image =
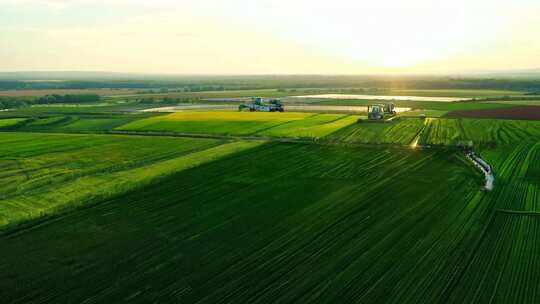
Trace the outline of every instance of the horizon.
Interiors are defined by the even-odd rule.
[[[206,73],[202,72],[198,73],[163,72],[142,72],[94,70],[4,70],[0,70],[0,75],[13,74],[42,74],[45,76],[50,76],[55,74],[103,74],[103,76],[146,76],[150,77],[153,76],[157,77],[162,76],[195,77],[247,77],[251,76],[255,77],[268,76],[284,77],[293,76],[311,76],[334,77],[485,77],[500,76],[504,77],[508,76],[517,75],[538,74],[540,77],[540,68],[533,67],[528,69],[490,70],[469,71],[455,72],[401,72],[389,73],[387,72],[357,73],[287,73]]]
[[[3,31],[0,72],[65,71],[162,75],[439,75],[498,73],[502,71],[529,70],[540,66],[540,42],[529,38],[540,32],[540,3],[530,0],[511,3],[481,0],[472,4],[462,0],[446,3],[435,3],[426,0],[394,1],[361,1],[339,0],[330,5],[320,2],[297,0],[285,5],[277,1],[267,0],[255,4],[244,0],[231,1],[225,4],[214,1],[177,1],[161,0],[149,4],[142,1],[35,0],[0,0],[2,6],[0,27]]]

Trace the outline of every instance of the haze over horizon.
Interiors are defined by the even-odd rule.
[[[230,1],[190,0],[183,1],[159,0],[150,3],[140,0],[93,0],[0,0],[1,9],[0,14],[0,71],[61,71],[113,71],[131,73],[180,74],[313,74],[458,73],[530,69],[540,67],[540,41],[534,39],[540,31],[540,1],[526,0],[511,2],[499,0],[457,1],[431,1],[425,0],[393,1],[389,0],[371,1],[336,0],[331,2],[302,0],[282,1],[265,0],[261,1],[234,0]]]

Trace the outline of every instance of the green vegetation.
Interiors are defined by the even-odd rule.
[[[10,118],[8,119],[0,119],[0,130],[1,128],[12,127],[18,125],[27,120],[24,118]]]
[[[515,211],[518,216],[520,212],[540,212],[540,140],[533,141],[525,139],[519,143],[514,143],[494,149],[485,149],[481,152],[493,166],[498,178],[497,181],[497,187],[493,195],[497,197],[497,203],[496,208],[511,214]]]
[[[39,104],[57,104],[90,103],[95,103],[100,101],[101,97],[97,94],[91,94],[69,95],[65,95],[53,94],[51,95],[46,95],[38,98],[34,100],[34,103]]]
[[[358,117],[354,116],[335,114],[317,114],[289,112],[285,113],[241,112],[199,111],[185,111],[131,122],[115,129],[121,131],[150,131],[199,134],[242,135],[278,136],[293,137],[305,137],[316,138],[325,136],[356,121]]]
[[[501,75],[497,77],[487,76],[485,78],[475,77],[421,76],[396,76],[328,75],[264,75],[232,76],[154,75],[150,77],[146,75],[125,74],[62,72],[56,73],[48,72],[40,73],[31,72],[27,73],[0,73],[0,90],[93,89],[127,89],[153,91],[176,91],[180,90],[189,92],[206,91],[219,91],[265,89],[287,89],[312,88],[335,89],[360,89],[372,91],[377,90],[395,91],[399,90],[446,91],[445,94],[453,92],[457,94],[461,91],[471,91],[482,95],[489,94],[493,91],[520,91],[535,92],[540,90],[540,82],[537,77],[527,78],[514,78]]]
[[[53,94],[55,95],[47,95],[37,98],[24,97],[18,96],[0,97],[0,109],[9,109],[25,107],[30,105],[39,104],[53,104],[86,103],[96,103],[100,101],[100,96],[96,94],[65,95]]]
[[[136,113],[132,114],[112,113],[105,113],[79,112],[74,111],[63,113],[50,112],[38,113],[27,113],[23,112],[11,113],[9,115],[23,116],[27,118],[17,118],[17,123],[6,124],[2,130],[17,131],[65,132],[94,132],[109,131],[117,127],[135,120],[153,116],[156,114],[150,113]],[[16,121],[12,119],[0,119],[0,122],[5,121]]]
[[[0,207],[0,230],[6,226],[53,213],[60,210],[101,200],[131,190],[156,178],[206,162],[257,144],[239,142],[224,144],[220,141],[165,138],[82,135],[60,135],[9,133],[0,135],[0,152],[2,171],[0,178],[0,196],[2,200]]]
[[[91,131],[108,131],[113,129],[118,126],[143,117],[147,117],[147,115],[140,116],[130,115],[103,115],[101,116],[69,116],[47,125],[28,125],[21,130],[33,130],[61,132],[75,132],[82,131],[86,132]],[[39,124],[40,120],[35,121]]]
[[[374,123],[366,122],[354,124],[339,130],[327,137],[326,139],[331,141],[348,143],[379,144],[396,144],[407,145],[411,143],[424,126],[424,121],[420,119],[410,118],[404,118],[391,123]]]
[[[178,112],[166,115],[149,118],[132,122],[118,128],[116,130],[149,131],[155,131],[185,133],[212,134],[223,134],[248,135],[285,123],[296,120],[302,120],[314,115],[303,113],[293,113],[231,112],[205,111],[188,111],[186,112]]]
[[[19,108],[11,112],[29,115],[54,114],[62,114],[67,115],[71,114],[73,115],[113,113],[121,113],[132,112],[148,108],[153,106],[140,104],[135,102],[119,102],[115,103],[85,104],[41,105],[34,105],[30,107]]]
[[[318,113],[279,113],[212,111],[188,111],[166,114],[132,112],[151,105],[141,105],[140,100],[125,102],[120,98],[103,100],[104,104],[35,106],[0,112],[0,248],[0,298],[2,303],[167,303],[493,303],[538,303],[540,265],[537,261],[540,231],[540,121],[457,118],[442,117],[449,110],[502,107],[507,105],[478,102],[395,102],[399,106],[415,108],[390,123],[357,122],[359,115]],[[450,88],[442,90],[370,88],[369,93],[415,95],[496,97],[504,91],[481,87],[473,91]],[[495,169],[495,190],[480,192],[484,177],[465,158],[456,145],[469,144]],[[135,94],[147,99],[156,94],[192,96],[238,97],[239,91],[196,92],[192,91],[154,89]],[[283,94],[320,90],[366,91],[352,87],[339,89],[326,88],[308,89],[284,87],[277,89],[241,91],[246,96]],[[371,101],[334,101],[335,104],[368,105]],[[417,143],[431,148],[415,149],[406,146]],[[127,135],[141,132],[147,136]]]
[[[10,109],[19,107],[26,106],[32,101],[32,99],[27,97],[11,97],[13,96],[8,97],[0,96],[0,110]]]
[[[188,98],[198,100],[206,98],[225,98],[248,97],[258,96],[263,97],[281,97],[295,95],[299,95],[310,92],[308,90],[300,89],[292,91],[286,91],[275,89],[247,89],[245,90],[212,91],[178,92],[158,92],[150,91],[143,94],[139,93],[114,96],[114,98],[131,97],[145,97],[143,98],[153,97]]]
[[[349,125],[356,123],[360,116],[352,115],[326,114],[319,114],[317,115],[310,116],[303,120],[298,120],[276,126],[257,133],[257,135],[287,137],[317,138],[321,138]]]
[[[493,148],[502,145],[517,144],[522,141],[540,141],[540,122],[536,121],[505,120],[487,119],[462,119],[428,118],[425,130],[421,133],[420,144],[451,145],[465,144],[471,142],[477,146],[487,146]]]
[[[540,208],[540,141],[538,136],[532,137],[516,132],[513,139],[505,144],[499,142],[496,149],[488,148],[481,149],[481,154],[492,166],[496,174],[496,187],[488,196],[491,202],[492,207],[490,223],[482,227],[483,238],[475,248],[474,253],[462,278],[454,287],[462,292],[454,294],[446,300],[455,303],[464,303],[471,302],[480,303],[496,301],[502,303],[535,303],[538,292],[538,274],[540,270],[540,266],[537,262],[540,230],[539,214]],[[508,129],[508,124],[519,124],[513,126],[517,128],[526,126],[521,122],[507,122],[500,128]],[[532,132],[526,128],[523,132]]]
[[[292,144],[270,144],[176,174],[171,178],[100,205],[68,215],[52,223],[14,237],[1,239],[0,244],[5,252],[11,252],[0,261],[0,274],[14,279],[3,282],[8,301],[27,301],[81,302],[91,299],[98,302],[165,302],[171,299],[185,303],[211,303],[222,301],[244,303],[254,299],[257,303],[276,302],[350,302],[377,303],[395,300],[401,303],[432,303],[448,296],[461,295],[461,290],[452,287],[468,272],[472,249],[483,237],[478,228],[488,224],[489,205],[477,190],[479,179],[454,154],[443,152],[422,152],[386,149],[359,149]]]
[[[128,122],[134,119],[136,117],[126,117],[120,116],[118,117],[103,117],[89,118],[85,117],[81,118],[74,118],[70,123],[54,128],[55,131],[64,131],[68,132],[73,131],[105,131],[113,129],[116,127]]]

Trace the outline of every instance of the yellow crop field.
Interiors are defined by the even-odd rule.
[[[314,115],[311,113],[289,112],[284,113],[268,112],[241,112],[219,111],[220,112],[212,111],[184,111],[182,112],[176,112],[165,116],[159,117],[160,120],[179,121],[282,121],[301,120]]]

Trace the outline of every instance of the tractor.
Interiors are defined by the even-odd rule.
[[[283,112],[284,110],[283,104],[282,104],[280,99],[271,99],[266,103],[262,97],[256,97],[252,99],[252,103],[244,103],[239,105],[239,111],[246,109],[252,112],[258,111],[265,112]]]
[[[384,104],[379,104],[369,105],[368,108],[368,120],[373,121],[384,121],[386,117],[391,117],[395,115],[396,114],[393,103],[388,103]]]

